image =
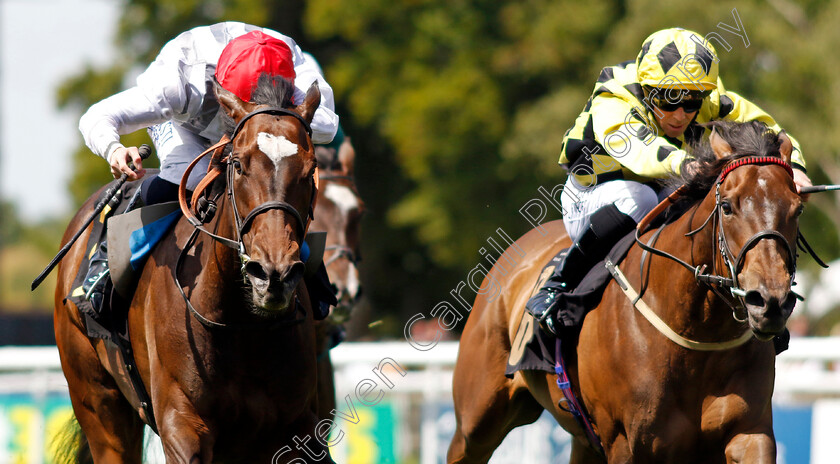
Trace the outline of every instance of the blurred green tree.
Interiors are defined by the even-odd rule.
[[[384,318],[383,330],[396,335],[409,315],[428,311],[454,288],[480,260],[479,248],[499,227],[515,238],[530,227],[518,210],[543,187],[549,189],[565,180],[565,173],[556,164],[562,138],[583,106],[602,67],[635,58],[643,39],[660,28],[682,26],[704,34],[717,30],[730,42],[730,51],[719,48],[722,78],[727,85],[766,109],[801,142],[814,182],[840,181],[838,161],[840,111],[832,103],[839,94],[840,59],[833,52],[840,40],[840,3],[812,0],[794,3],[789,0],[663,4],[652,0],[592,2],[568,0],[412,0],[401,2],[378,0],[324,0],[271,2],[263,0],[127,0],[116,45],[122,58],[109,69],[88,69],[68,81],[59,94],[63,104],[83,111],[88,105],[126,85],[126,78],[151,61],[164,42],[190,27],[225,20],[238,20],[270,27],[294,37],[303,48],[317,56],[335,90],[342,124],[357,148],[357,179],[369,211],[363,225],[364,279],[374,318]],[[840,195],[814,195],[801,227],[826,259],[839,257]],[[79,202],[108,179],[105,163],[79,148],[72,184],[74,199]],[[719,23],[734,25],[733,6],[743,24],[748,42],[720,28]]]

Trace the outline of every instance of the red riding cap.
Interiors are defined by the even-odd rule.
[[[253,89],[263,72],[273,76],[278,75],[293,82],[295,78],[295,74],[292,51],[285,42],[259,31],[254,31],[238,37],[229,42],[220,55],[216,71],[216,78],[223,88],[233,93],[244,101],[249,101]]]

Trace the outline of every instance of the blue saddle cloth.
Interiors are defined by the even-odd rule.
[[[132,232],[129,238],[129,246],[131,251],[130,266],[136,271],[141,269],[148,255],[154,247],[166,234],[182,215],[181,211],[173,211],[173,212]]]

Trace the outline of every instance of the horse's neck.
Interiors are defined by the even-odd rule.
[[[656,259],[652,266],[645,265],[645,274],[657,274],[661,279],[650,278],[648,293],[652,292],[661,303],[654,309],[678,332],[688,336],[709,333],[709,339],[726,338],[728,331],[739,334],[744,329],[733,319],[731,308],[708,286],[697,281],[692,272],[673,260],[648,256],[647,260]],[[693,266],[706,266],[706,273],[727,276],[729,271],[723,269],[716,248],[716,224],[713,218],[703,225],[715,209],[715,197],[710,193],[704,200],[684,213],[681,217],[664,227],[654,246],[676,257]],[[698,232],[689,237],[685,235],[702,227]]]

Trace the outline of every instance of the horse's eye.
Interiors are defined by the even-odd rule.
[[[732,206],[730,202],[727,200],[725,200],[721,202],[720,208],[724,215],[731,215],[733,212]]]
[[[797,208],[795,212],[795,217],[797,217],[801,215],[804,212],[805,206],[804,204],[800,204]]]
[[[237,173],[240,174],[242,173],[242,169],[241,164],[239,160],[234,160],[233,162],[233,166]]]

